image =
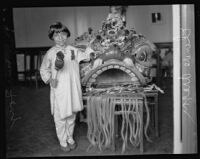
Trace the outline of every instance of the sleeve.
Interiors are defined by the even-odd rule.
[[[48,56],[48,52],[47,52],[44,57],[40,68],[40,74],[43,81],[44,81],[47,85],[51,77],[51,61],[49,57]]]
[[[90,58],[90,53],[94,52],[94,50],[89,47],[87,47],[85,51],[86,52],[83,52],[77,49],[77,58],[78,62],[85,60],[88,60],[89,62]]]

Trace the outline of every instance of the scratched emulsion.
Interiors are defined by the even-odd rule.
[[[13,88],[13,91],[16,96],[13,100],[15,101],[16,105],[14,105],[15,111],[15,117],[21,117],[21,119],[17,120],[13,126],[8,132],[6,141],[7,151],[6,150],[7,157],[25,157],[66,156],[74,156],[81,155],[79,156],[98,155],[121,155],[122,141],[120,137],[116,140],[116,150],[117,151],[113,152],[109,149],[104,152],[100,153],[98,150],[92,149],[90,153],[87,153],[86,150],[90,144],[87,138],[87,124],[85,123],[76,121],[74,136],[77,143],[77,148],[73,151],[67,153],[60,150],[59,143],[57,139],[53,119],[50,112],[49,91],[49,86],[41,86],[37,89],[33,86],[31,87],[17,87]],[[158,111],[159,115],[159,137],[156,137],[153,129],[151,124],[149,130],[149,137],[154,141],[150,143],[144,140],[144,154],[169,154],[173,153],[173,95],[172,91],[173,89],[172,80],[166,81],[165,82],[166,85],[165,94],[160,94],[159,99],[159,107]],[[140,151],[139,148],[134,148],[133,146],[129,145],[124,155],[139,155]],[[8,119],[10,116],[7,116]]]
[[[190,36],[191,34],[191,29],[187,29],[181,28],[182,38],[183,52],[182,57],[183,55],[182,66],[182,102],[183,114],[184,114],[191,120],[194,125],[195,123],[194,118],[191,114],[192,108],[193,110],[191,103],[192,103],[191,88],[192,81],[191,68],[191,50],[190,52],[191,46]]]
[[[5,93],[5,97],[6,97],[8,102],[8,106],[9,112],[8,111],[9,115],[8,114],[9,118],[9,129],[13,129],[12,128],[17,120],[21,119],[21,117],[16,117],[15,111],[15,107],[16,103],[14,99],[14,98],[16,95],[12,93],[14,92],[10,89],[11,90],[6,90]]]
[[[196,120],[196,105],[194,93],[195,89],[194,84],[195,84],[193,70],[191,70],[195,68],[194,57],[194,53],[195,53],[192,48],[193,47],[194,47],[192,43],[192,29],[188,28],[183,28],[181,29],[182,37],[182,77],[182,114],[182,126],[183,147],[183,151],[184,153],[188,153],[195,152],[196,150],[196,142],[197,136],[196,129],[197,125]]]

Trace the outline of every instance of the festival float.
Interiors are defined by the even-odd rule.
[[[125,152],[126,147],[131,144],[137,147],[140,146],[141,153],[143,150],[143,135],[150,143],[151,141],[148,135],[148,129],[150,121],[150,113],[147,96],[148,92],[155,91],[157,96],[159,90],[162,94],[164,92],[154,84],[151,83],[152,79],[150,72],[152,66],[153,54],[155,54],[156,48],[154,44],[149,41],[146,37],[141,34],[138,34],[135,29],[127,29],[124,13],[124,6],[114,6],[115,11],[108,14],[106,20],[102,22],[102,26],[100,30],[94,31],[90,28],[83,34],[75,39],[74,46],[84,51],[89,48],[94,51],[90,54],[91,60],[88,62],[84,62],[80,64],[80,69],[81,81],[83,89],[83,95],[86,102],[88,132],[87,135],[88,139],[91,143],[88,150],[93,146],[98,148],[102,151],[107,148],[111,148],[115,149],[115,137],[118,132],[123,141],[122,146],[122,152]],[[119,126],[116,119],[116,115],[121,117],[120,123],[121,122],[120,132],[115,128]]]

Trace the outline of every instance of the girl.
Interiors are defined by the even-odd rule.
[[[57,136],[61,146],[61,149],[65,151],[70,151],[70,149],[73,149],[77,146],[73,138],[73,133],[75,124],[76,112],[81,111],[83,108],[82,97],[82,93],[80,81],[79,68],[79,62],[86,59],[90,60],[89,58],[90,50],[86,49],[85,53],[81,52],[76,48],[67,44],[67,40],[70,36],[70,32],[66,26],[59,22],[57,22],[50,26],[48,35],[50,39],[54,41],[55,45],[47,51],[44,57],[43,61],[41,65],[40,72],[42,80],[47,84],[50,84],[50,94],[51,112],[54,117],[55,124]],[[63,58],[63,67],[60,69],[56,68],[55,63],[57,56],[58,52],[64,55]]]

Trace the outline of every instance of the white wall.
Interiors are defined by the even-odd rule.
[[[72,33],[75,33],[75,29],[74,25],[75,21],[74,15],[74,8],[61,8],[63,7],[58,8],[54,7],[56,8],[20,8],[14,9],[14,27],[15,31],[16,47],[21,47],[48,46],[52,45],[52,41],[48,39],[48,32],[49,26],[53,23],[57,21],[61,21],[68,26],[68,27]],[[74,34],[72,34],[72,39],[74,38]]]
[[[137,33],[141,33],[146,36],[147,32],[148,32],[147,29],[148,29],[147,26],[148,12],[147,14],[148,8],[148,6],[129,6],[127,11],[126,18],[127,24],[127,28],[132,29],[130,28],[134,28],[135,29]]]
[[[13,8],[14,25],[15,33],[16,47],[43,47],[52,45],[52,41],[47,38],[48,31],[49,25],[57,21],[60,21],[67,25],[72,34],[68,42],[73,42],[74,38],[86,31],[87,31],[88,27],[92,27],[94,31],[101,28],[102,21],[108,16],[109,6],[93,6],[91,7],[54,7],[32,8]],[[134,27],[138,33],[142,33],[144,35],[150,40],[154,42],[167,42],[172,41],[172,7],[169,5],[151,6],[129,6],[127,12],[127,27],[130,28]],[[151,12],[157,12],[160,11],[163,17],[163,24],[151,24]]]
[[[172,6],[170,5],[164,5],[166,6],[160,5],[152,5],[154,6],[149,6],[148,15],[150,20],[151,13],[158,12],[160,12],[163,20],[162,20],[161,24],[152,24],[148,19],[148,24],[147,24],[149,27],[147,34],[147,35],[152,41],[157,42],[172,42],[173,38],[172,29]]]
[[[147,6],[130,6],[128,7],[127,16],[127,27],[130,28],[135,28],[138,33],[142,33],[145,36],[150,40],[154,42],[171,42],[172,40],[172,6],[170,5],[151,5]],[[158,24],[153,24],[151,21],[151,13],[155,13],[156,12],[160,12],[162,17],[162,22]]]
[[[93,6],[95,7],[80,7],[76,8],[77,17],[77,21],[79,25],[78,27],[79,33],[78,31],[78,35],[80,35],[85,31],[87,31],[88,27],[92,27],[94,31],[97,30],[101,29],[102,23],[102,21],[104,21],[108,14],[109,10],[110,9],[106,6],[97,7]]]

